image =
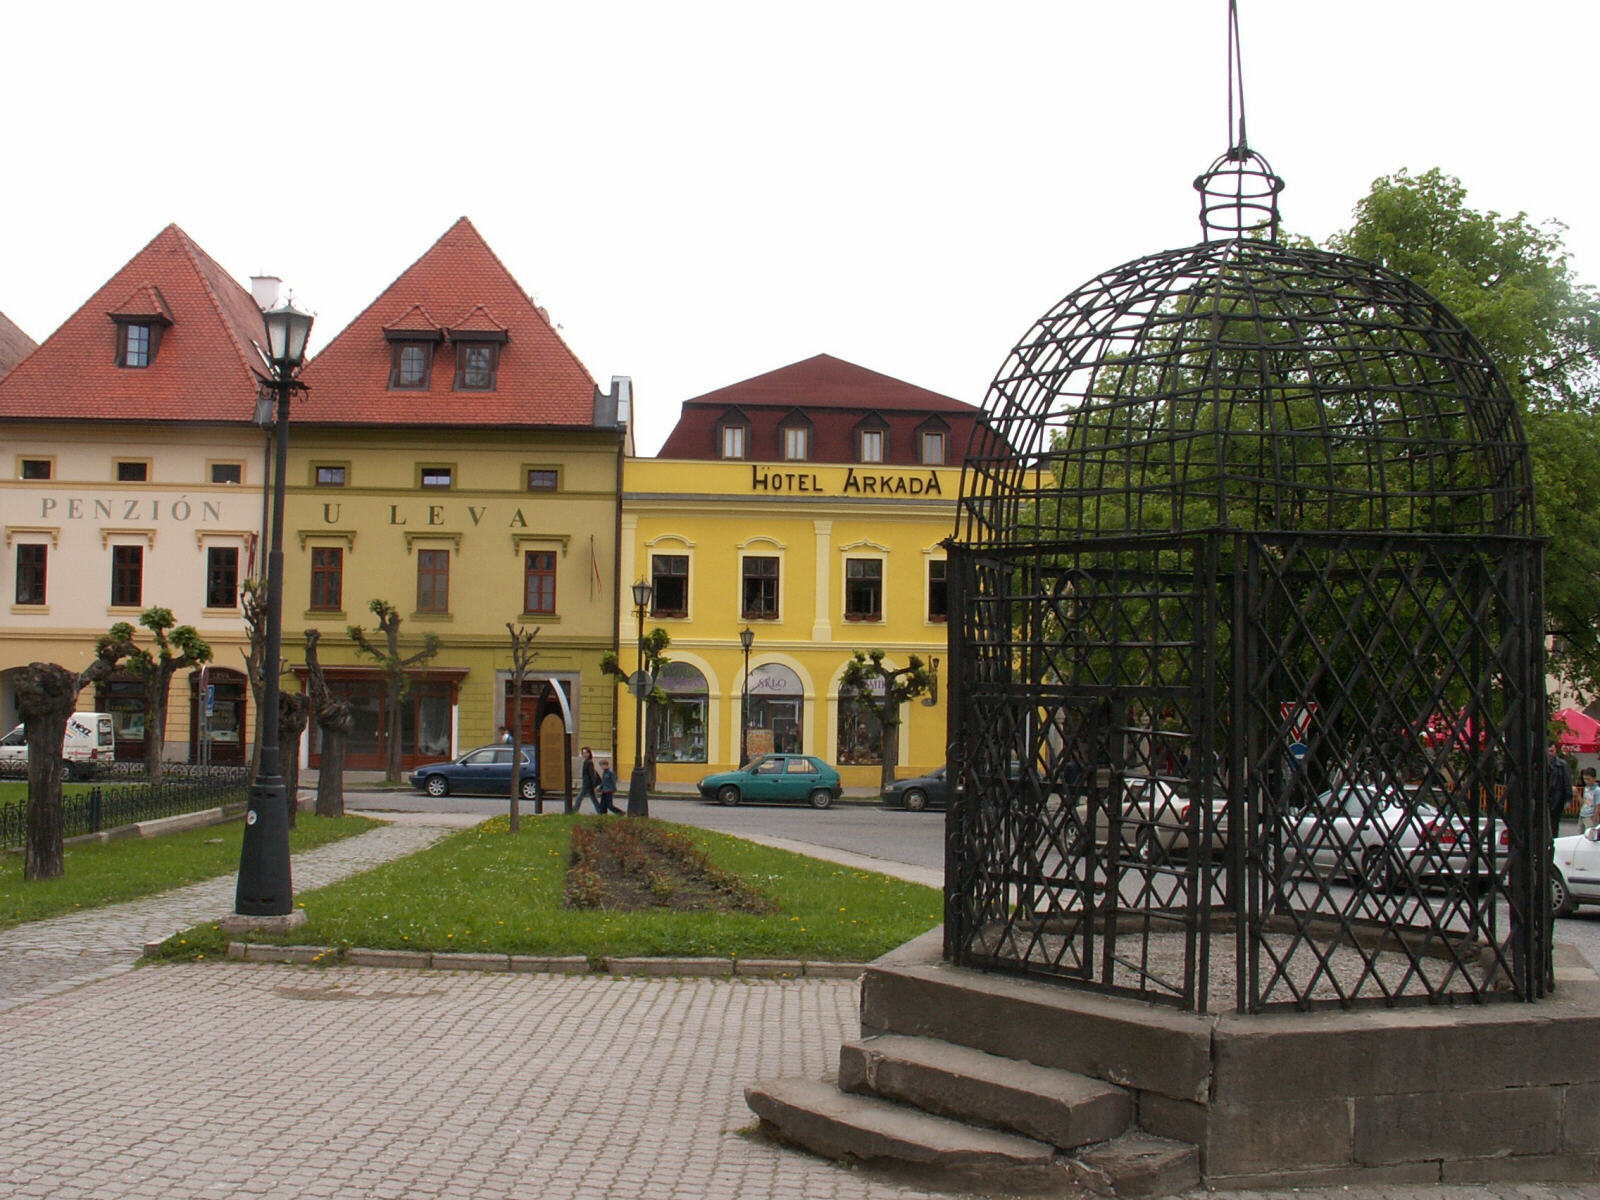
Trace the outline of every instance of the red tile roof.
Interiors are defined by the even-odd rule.
[[[138,421],[250,422],[258,387],[252,368],[265,369],[256,347],[264,338],[260,312],[249,294],[176,225],[169,225],[114,275],[27,358],[0,381],[0,418],[65,418]],[[116,324],[110,316],[131,303],[136,308],[124,315],[165,316],[172,324],[163,329],[153,360],[147,368],[116,366]]]
[[[4,377],[13,367],[36,348],[37,343],[2,313],[0,313],[0,378]]]
[[[402,315],[384,327],[385,331],[420,333],[442,333],[443,327],[420,305],[414,305]]]
[[[822,354],[684,401],[679,421],[662,445],[658,458],[704,459],[720,457],[717,429],[724,415],[737,411],[749,426],[749,459],[771,462],[782,458],[782,424],[791,413],[802,412],[813,428],[810,462],[857,462],[856,430],[865,418],[876,415],[871,427],[886,429],[885,465],[909,465],[918,463],[917,432],[925,426],[949,429],[947,464],[958,465],[980,410],[972,405],[834,357]]]
[[[311,391],[296,398],[293,419],[298,424],[417,426],[517,426],[594,427],[595,381],[464,216],[308,363],[301,374]],[[456,328],[482,333],[504,329],[507,341],[499,350],[495,391],[454,391],[455,347],[450,341],[436,347],[428,389],[389,389],[393,347],[384,337],[385,329],[407,328],[417,306],[432,317],[456,318]]]

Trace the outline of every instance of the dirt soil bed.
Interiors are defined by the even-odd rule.
[[[714,865],[688,834],[647,819],[616,819],[574,827],[564,897],[569,907],[626,910],[712,911],[763,914],[776,910],[771,898]]]

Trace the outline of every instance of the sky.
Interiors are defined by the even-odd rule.
[[[1228,147],[1226,0],[731,3],[361,2],[276,7],[178,0],[142,10],[63,0],[8,8],[0,80],[7,121],[7,185],[0,193],[0,311],[41,341],[168,223],[176,222],[233,275],[278,274],[317,318],[311,348],[330,340],[460,216],[467,215],[604,388],[614,374],[633,378],[638,452],[656,451],[688,398],[823,352],[978,405],[1008,352],[1051,305],[1094,276],[1133,258],[1201,240],[1192,180]],[[1280,204],[1287,229],[1319,240],[1344,226],[1376,177],[1437,166],[1462,179],[1473,207],[1561,222],[1578,279],[1600,282],[1599,168],[1589,129],[1600,6],[1585,0],[1238,0],[1249,142],[1288,183]]]

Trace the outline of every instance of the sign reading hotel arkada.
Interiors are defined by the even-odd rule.
[[[752,463],[751,470],[751,492],[802,493],[867,496],[943,496],[938,472],[871,471],[845,467],[842,474],[837,470],[818,472],[777,470]]]

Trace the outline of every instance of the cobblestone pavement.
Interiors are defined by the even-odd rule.
[[[227,879],[138,902],[0,933],[0,1077],[0,1197],[180,1200],[218,1197],[605,1200],[924,1200],[938,1194],[868,1170],[853,1170],[754,1138],[742,1088],[756,1078],[794,1074],[817,1078],[835,1069],[839,1043],[858,1034],[857,986],[853,981],[642,979],[303,967],[221,962],[128,969],[139,944],[229,909],[234,881]],[[1600,1200],[1600,1187],[1506,1184],[1484,1187],[1341,1188],[1210,1194],[1256,1200]],[[446,830],[430,818],[404,817],[391,827],[297,858],[296,886],[315,886],[432,841]],[[52,958],[77,960],[77,970],[19,987],[16,966]]]
[[[0,1011],[133,968],[145,943],[161,940],[182,929],[233,911],[236,877],[229,875],[138,900],[17,926],[0,932]],[[420,819],[413,817],[294,857],[290,868],[297,891],[321,886],[423,848],[462,822],[444,818]]]

